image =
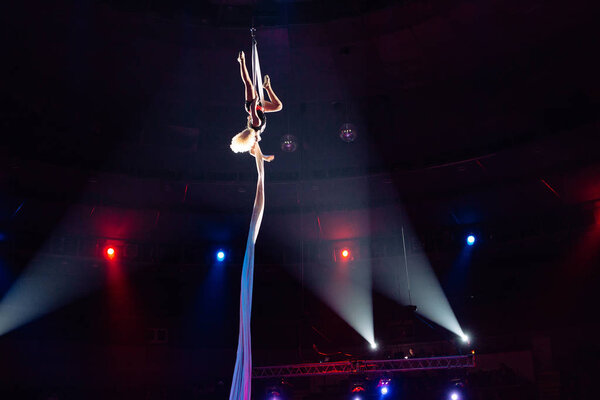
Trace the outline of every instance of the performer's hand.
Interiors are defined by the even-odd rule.
[[[270,162],[274,160],[274,155],[263,155],[258,142],[253,145],[253,146],[249,152],[252,156],[260,158],[265,161]]]
[[[243,51],[240,51],[238,55],[237,60],[239,62],[245,61],[245,55]]]
[[[266,74],[263,80],[263,86],[266,90],[267,89],[271,87],[270,79],[271,78],[267,75]]]

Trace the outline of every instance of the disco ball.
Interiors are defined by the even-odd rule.
[[[290,134],[287,134],[281,137],[281,149],[285,152],[294,152],[297,148],[297,140],[295,136]]]
[[[354,141],[355,140],[357,136],[357,132],[356,128],[353,124],[349,123],[345,123],[341,126],[339,135],[341,139],[345,142],[349,143]]]

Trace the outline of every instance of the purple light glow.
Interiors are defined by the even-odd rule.
[[[340,137],[343,141],[348,143],[352,142],[356,139],[357,135],[357,131],[354,125],[349,123],[345,123],[341,126],[340,131]]]
[[[290,134],[287,134],[281,137],[281,147],[282,151],[287,152],[294,152],[297,148],[297,141],[295,136]]]

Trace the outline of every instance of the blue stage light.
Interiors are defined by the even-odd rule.
[[[380,379],[378,384],[377,387],[378,388],[380,393],[382,396],[386,396],[389,392],[389,386],[391,381],[390,379],[386,377],[387,378],[382,378]]]
[[[276,386],[274,387],[272,387],[267,390],[267,400],[280,400],[282,399],[281,395],[281,391],[280,387]]]
[[[476,239],[474,235],[468,235],[466,239],[467,245],[472,246],[475,244]]]
[[[225,260],[226,256],[225,252],[223,250],[219,250],[216,254],[216,258],[218,262],[223,262]]]

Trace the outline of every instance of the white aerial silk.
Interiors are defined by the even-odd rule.
[[[251,314],[253,285],[255,245],[264,212],[264,162],[261,156],[257,155],[256,159],[258,175],[256,194],[250,225],[243,264],[241,280],[239,334],[236,361],[229,398],[231,400],[251,400],[252,365],[251,344]],[[253,39],[252,54],[252,70],[254,87],[261,100],[263,99],[263,91],[259,60],[255,41]]]
[[[254,265],[255,244],[259,232],[264,210],[264,162],[261,156],[256,157],[258,175],[256,195],[250,225],[243,265],[241,280],[239,334],[236,361],[229,398],[231,400],[250,400],[251,396],[252,365],[251,344],[251,315]]]
[[[263,82],[262,78],[259,59],[257,47],[257,42],[253,39],[252,52],[252,79],[253,85],[259,97],[261,104],[264,100]]]

